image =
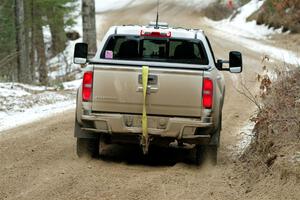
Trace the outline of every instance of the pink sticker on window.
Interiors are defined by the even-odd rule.
[[[105,50],[105,58],[108,59],[113,59],[113,51],[111,51],[107,50],[106,52]]]

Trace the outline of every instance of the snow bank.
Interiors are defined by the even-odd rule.
[[[19,88],[17,88],[14,90],[11,89],[9,84],[5,83],[0,85],[0,97],[8,97],[12,96],[19,97],[25,96],[30,94],[29,93]]]
[[[271,35],[276,34],[282,33],[281,29],[275,30],[264,25],[257,25],[255,21],[247,22],[246,20],[248,16],[249,16],[260,8],[265,1],[251,0],[250,2],[239,9],[239,13],[233,18],[226,19],[221,21],[213,21],[209,19],[205,18],[204,21],[209,25],[215,29],[215,33],[221,36],[225,39],[228,39],[232,41],[237,42],[242,45],[246,48],[253,51],[258,52],[264,55],[267,55],[272,58],[289,64],[296,65],[300,64],[300,54],[285,49],[279,48],[269,45],[263,44],[263,42],[258,40],[264,40],[268,39]]]
[[[245,38],[239,38],[240,43],[247,48],[253,51],[263,53],[261,54],[267,55],[272,58],[283,62],[288,64],[295,65],[299,66],[300,64],[300,53],[299,53],[284,49],[275,47],[273,46],[263,44],[257,41],[250,40]]]
[[[64,89],[67,90],[77,90],[81,84],[82,82],[82,80],[80,79],[78,80],[76,80],[68,82],[64,82],[63,85]]]
[[[55,88],[49,88],[16,83],[0,83],[0,131],[2,131],[21,125],[35,121],[40,119],[45,118],[64,111],[75,107],[75,103],[76,91],[81,84],[81,80],[74,81],[68,82],[63,83],[65,90],[60,91],[56,91]]]
[[[23,125],[39,120],[49,117],[53,116],[58,113],[61,113],[69,109],[75,108],[75,100],[70,100],[68,101],[60,102],[48,105],[40,106],[36,106],[32,108],[27,109],[23,112],[10,112],[8,113],[0,112],[0,131],[4,131],[18,126]]]
[[[242,36],[247,38],[258,39],[267,39],[270,35],[275,34],[282,33],[282,29],[277,29],[269,28],[265,25],[258,25],[257,26],[256,21],[247,22],[246,19],[263,5],[264,1],[254,0],[252,0],[247,4],[238,9],[238,14],[234,17],[235,14],[227,19],[219,21],[214,21],[207,19],[206,20],[213,26],[217,29],[228,33],[229,34],[238,36]]]
[[[266,55],[274,60],[280,61],[288,64],[300,66],[300,52],[295,52],[288,50],[280,48],[265,44],[261,41],[259,41],[247,38],[240,36],[233,35],[222,31],[216,30],[218,31],[215,31],[216,34],[221,36],[222,38],[230,40],[234,42],[237,42],[244,47],[252,51],[257,52],[262,54],[262,56]]]

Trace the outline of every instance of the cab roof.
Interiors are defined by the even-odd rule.
[[[166,23],[160,22],[157,27],[155,22],[151,22],[149,25],[144,26],[134,25],[113,26],[109,31],[111,34],[120,35],[134,35],[160,37],[178,38],[193,39],[201,39],[205,37],[204,32],[203,30],[197,29],[190,29],[179,27],[171,27]]]

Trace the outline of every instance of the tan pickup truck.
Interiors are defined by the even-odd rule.
[[[158,145],[174,147],[190,148],[194,150],[196,163],[200,163],[206,156],[216,164],[222,124],[222,110],[225,92],[224,78],[221,71],[228,71],[239,74],[242,70],[242,58],[241,53],[235,51],[229,53],[229,61],[215,60],[213,52],[208,39],[202,30],[171,28],[166,24],[155,26],[151,24],[147,26],[117,26],[111,27],[101,43],[95,56],[91,59],[87,59],[88,45],[83,43],[75,44],[74,63],[87,65],[84,72],[82,85],[78,90],[75,125],[75,136],[77,140],[77,153],[79,157],[84,155],[97,156],[99,152],[99,142],[126,144],[140,144],[144,154],[148,153],[149,146]],[[224,68],[222,63],[229,63],[229,67]]]

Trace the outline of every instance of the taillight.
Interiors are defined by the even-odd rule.
[[[82,97],[83,101],[90,101],[92,96],[93,80],[93,72],[89,71],[87,72],[85,72],[83,76],[82,93]]]
[[[203,90],[202,103],[204,108],[206,109],[210,109],[212,108],[213,100],[213,82],[212,80],[208,78],[204,78],[203,81]]]

